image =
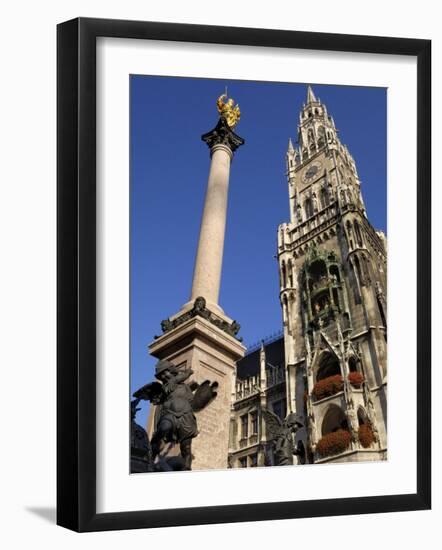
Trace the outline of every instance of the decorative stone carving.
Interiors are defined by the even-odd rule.
[[[218,121],[216,127],[206,134],[203,134],[201,138],[209,147],[211,149],[217,145],[225,145],[234,153],[239,147],[245,143],[245,140],[233,132],[225,118],[221,116]]]
[[[215,316],[206,307],[206,301],[203,297],[199,297],[195,300],[193,308],[172,320],[166,319],[161,322],[161,327],[164,334],[170,331],[196,316],[202,317],[210,322],[231,336],[235,337],[238,341],[242,341],[242,338],[238,338],[238,333],[241,327],[239,323],[235,320],[230,323]],[[159,335],[154,338],[159,338]]]

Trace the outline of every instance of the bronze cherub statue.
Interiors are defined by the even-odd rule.
[[[204,409],[216,396],[217,382],[204,381],[201,385],[195,382],[185,383],[194,372],[190,369],[180,369],[167,360],[160,360],[155,367],[155,377],[159,380],[145,385],[133,394],[135,398],[151,401],[152,404],[159,406],[159,416],[156,428],[151,438],[152,460],[155,461],[165,443],[178,443],[184,464],[184,469],[191,470],[192,458],[191,447],[192,439],[198,435],[197,421],[194,413]]]

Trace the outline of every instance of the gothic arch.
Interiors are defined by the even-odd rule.
[[[327,189],[325,188],[327,187],[322,187],[320,193],[320,203],[322,208],[326,208],[329,204],[329,194]]]
[[[359,281],[360,286],[364,286],[365,282],[363,277],[362,274],[359,258],[356,254],[354,257],[354,264],[356,271],[357,276]]]
[[[346,226],[347,234],[350,248],[353,249],[354,245],[353,240],[353,236],[352,225],[350,221],[348,220],[347,219]]]
[[[287,271],[288,269],[288,277],[289,287],[292,288],[293,288],[293,268],[291,259],[289,259],[288,264]]]
[[[359,406],[357,413],[358,423],[359,427],[360,426],[364,424],[370,424],[370,422],[367,414],[365,410],[362,406]]]
[[[325,131],[323,126],[319,126],[318,131],[318,146],[321,147],[325,145]]]
[[[285,288],[287,285],[287,272],[286,267],[285,260],[282,260],[281,267],[281,283],[283,288]]]
[[[354,229],[356,237],[356,241],[359,247],[361,247],[363,246],[363,242],[361,230],[360,226],[357,220],[354,220]]]
[[[337,405],[334,404],[329,406],[323,418],[321,429],[322,437],[332,432],[334,432],[340,429],[348,430],[348,423],[347,418],[343,410]]]
[[[355,356],[351,356],[348,361],[349,371],[352,372],[356,372],[358,371],[357,360]]]
[[[324,350],[319,357],[317,365],[316,374],[316,382],[335,375],[341,375],[341,369],[339,360],[336,355],[327,350]]]
[[[313,207],[312,200],[309,198],[307,198],[304,202],[304,210],[306,218],[306,219],[312,217],[313,215]]]

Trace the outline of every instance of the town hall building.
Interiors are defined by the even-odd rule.
[[[262,345],[238,361],[231,408],[229,452],[229,466],[234,468],[273,465],[273,448],[262,411],[268,409],[283,419],[290,413],[296,413],[304,425],[295,435],[305,450],[304,463],[385,460],[387,455],[387,255],[385,234],[373,228],[367,217],[356,165],[346,145],[341,143],[333,118],[309,85],[306,99],[299,116],[297,147],[289,140],[286,163],[290,219],[277,228],[277,253],[283,326],[283,336]]]

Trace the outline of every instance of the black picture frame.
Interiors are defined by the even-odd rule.
[[[57,385],[57,524],[78,532],[280,519],[420,510],[431,508],[431,293],[431,64],[431,41],[417,39],[344,35],[306,32],[99,19],[79,18],[57,25],[58,58],[57,63],[57,130],[58,230],[57,253],[58,376]],[[235,505],[109,513],[96,513],[96,179],[96,41],[97,37],[108,37],[286,48],[414,56],[417,60],[417,356],[417,492],[413,494]]]

